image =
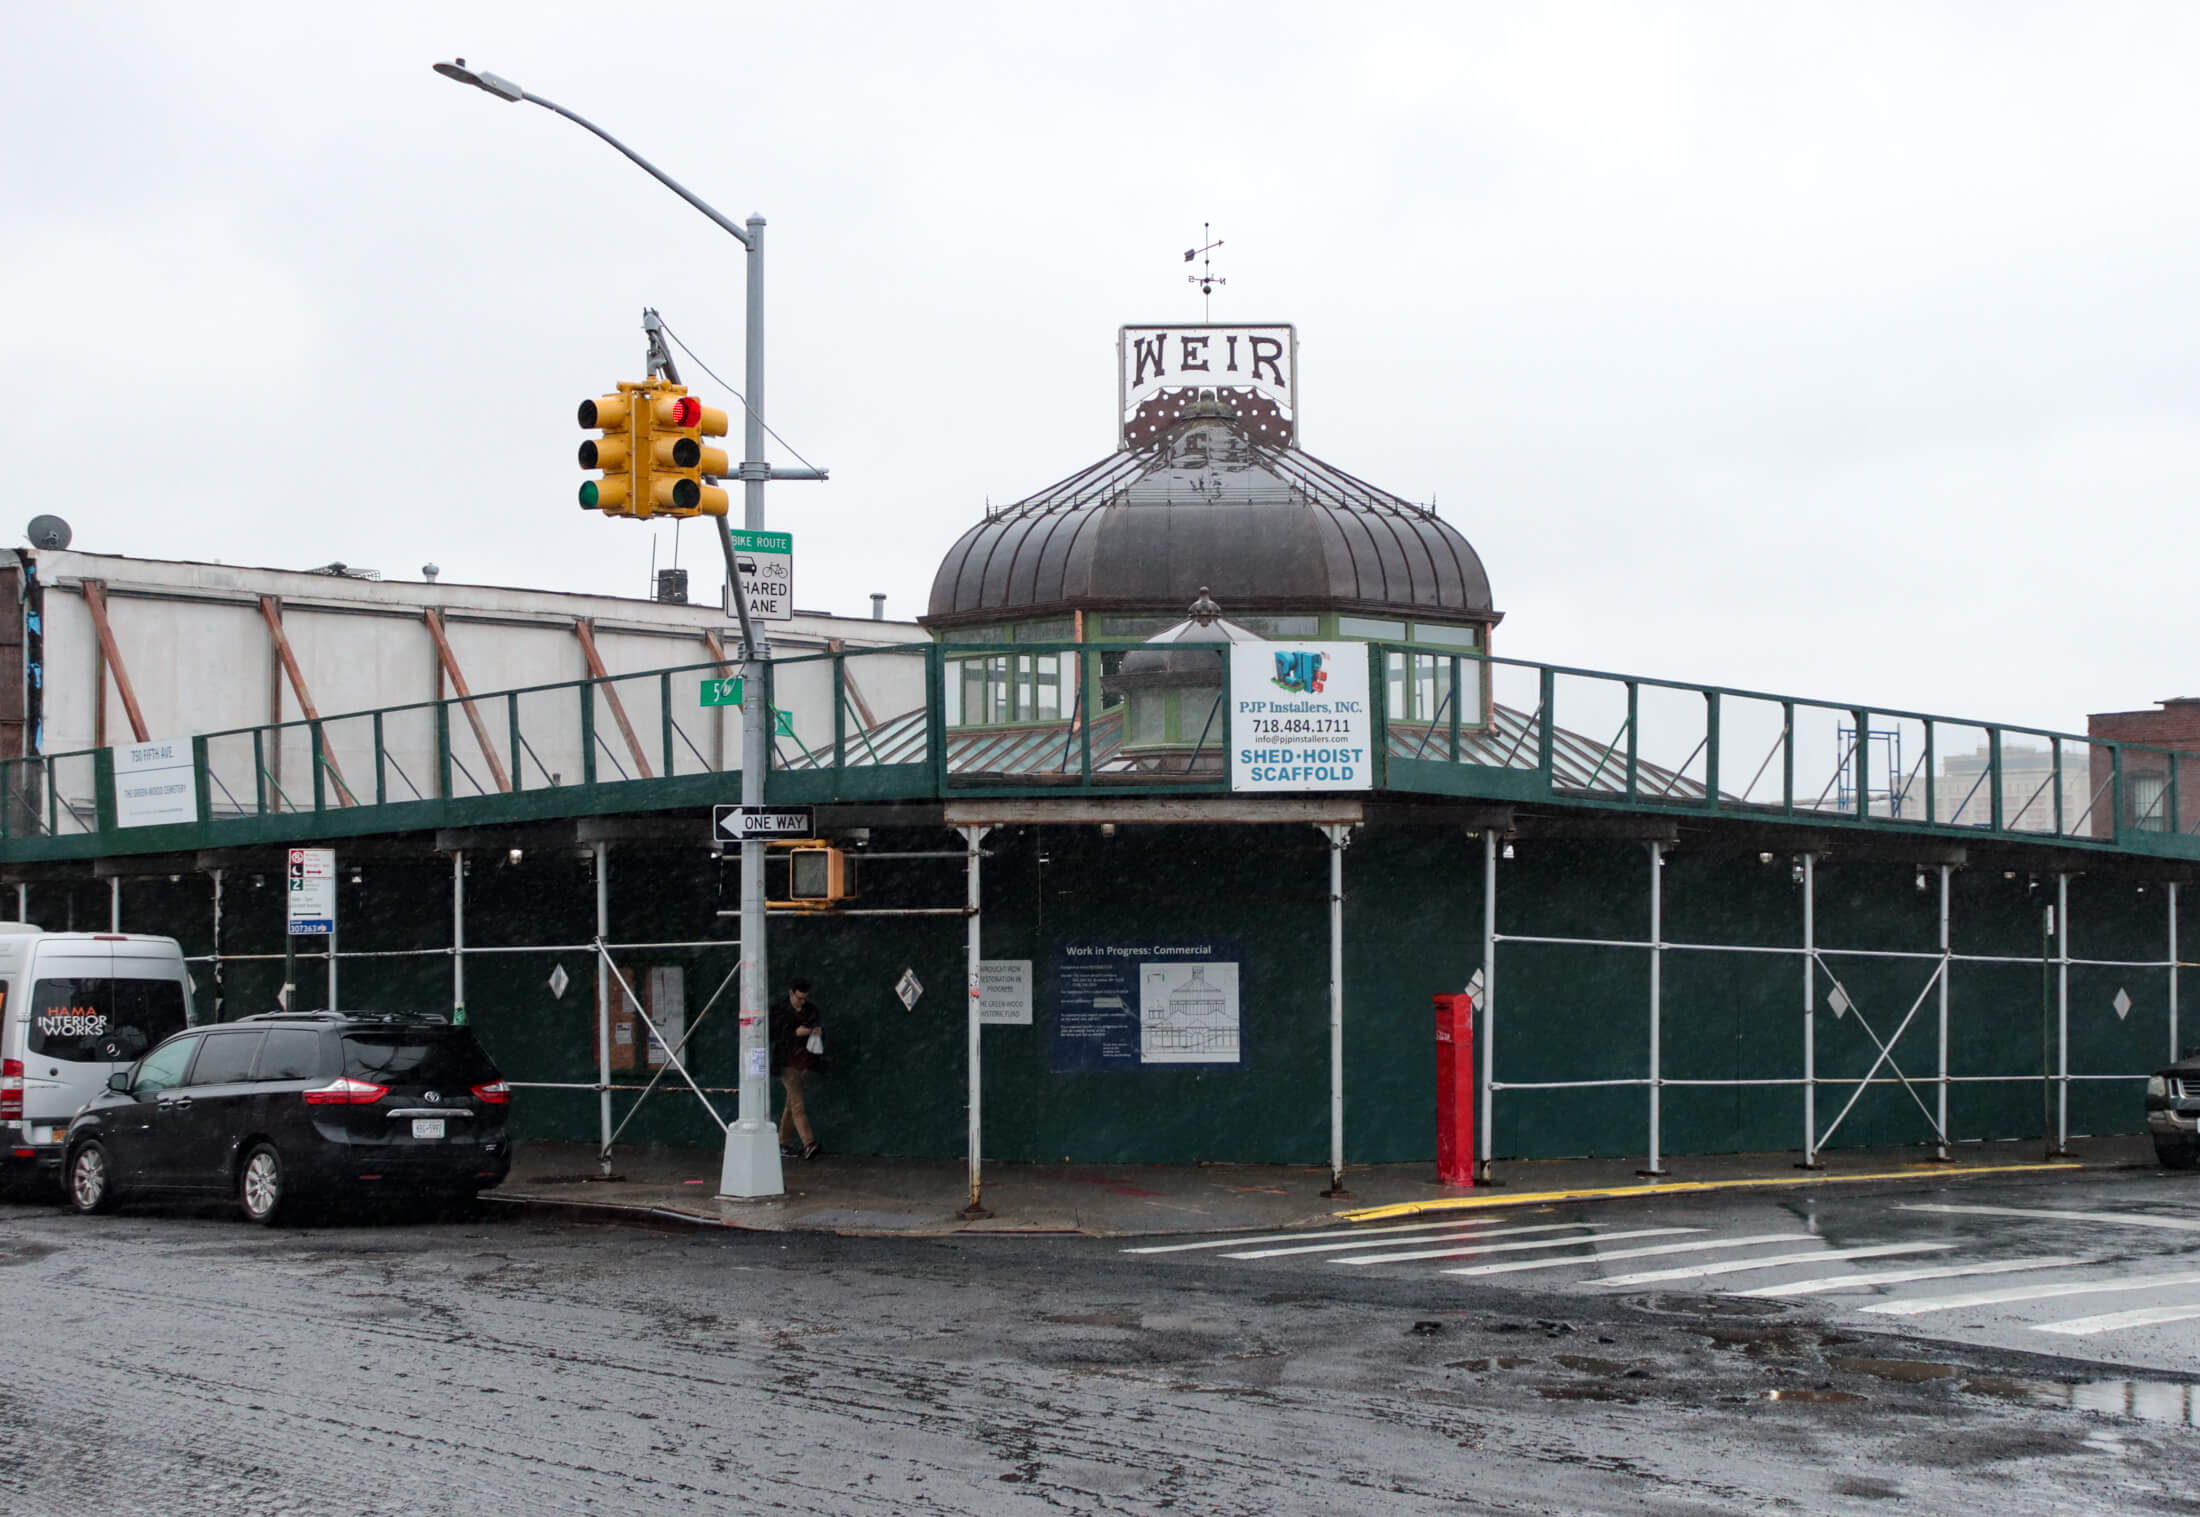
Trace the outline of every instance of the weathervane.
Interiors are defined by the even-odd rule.
[[[1221,239],[1206,241],[1205,246],[1188,249],[1184,254],[1184,262],[1189,263],[1198,258],[1202,263],[1202,273],[1198,275],[1187,275],[1188,282],[1200,286],[1203,297],[1203,320],[1211,320],[1211,296],[1213,288],[1227,283],[1227,279],[1215,277],[1212,273],[1210,253],[1224,244]],[[1211,237],[1211,224],[1203,222],[1203,239]]]

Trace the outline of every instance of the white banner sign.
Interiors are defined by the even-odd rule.
[[[1230,789],[1240,792],[1353,791],[1372,788],[1372,717],[1369,692],[1369,653],[1366,645],[1251,642],[1231,646]]]
[[[288,851],[288,935],[332,935],[335,928],[336,904],[336,853],[328,849],[293,848]]]
[[[115,820],[118,828],[197,822],[198,818],[191,738],[183,738],[114,746],[111,751],[115,791]]]
[[[1032,961],[1028,960],[980,961],[980,1023],[985,1024],[1010,1025],[1029,1025],[1033,1024]]]
[[[1240,1007],[1237,962],[1145,962],[1140,968],[1140,1059],[1142,1063],[1236,1063],[1240,1061]]]

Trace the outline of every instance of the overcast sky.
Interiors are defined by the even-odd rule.
[[[60,512],[85,550],[307,567],[337,558],[388,574],[636,594],[674,534],[578,511],[575,403],[641,371],[640,308],[651,303],[714,370],[741,378],[741,249],[593,138],[549,113],[448,83],[428,66],[457,54],[595,119],[732,216],[769,217],[770,421],[833,481],[772,487],[770,524],[796,534],[799,605],[915,614],[941,554],[986,505],[1026,495],[1113,448],[1116,326],[1199,316],[1180,255],[1208,220],[1222,239],[1215,318],[1298,323],[1308,450],[1444,514],[1479,548],[1505,619],[1499,653],[2080,730],[2085,713],[2196,692],[2193,498],[2200,479],[2200,9],[2187,4],[1903,5],[678,4],[19,6],[0,63],[4,400],[16,516]],[[713,571],[708,537],[688,528],[681,561]]]

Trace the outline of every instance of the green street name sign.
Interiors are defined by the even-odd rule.
[[[742,705],[744,681],[740,676],[721,679],[703,679],[700,686],[700,702],[703,707],[738,707]],[[774,709],[773,715],[777,735],[790,738],[795,735],[791,716],[787,711]]]

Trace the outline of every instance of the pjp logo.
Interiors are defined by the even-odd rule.
[[[1288,692],[1314,694],[1320,693],[1325,685],[1324,654],[1310,651],[1293,651],[1275,653],[1276,672],[1272,683]]]

